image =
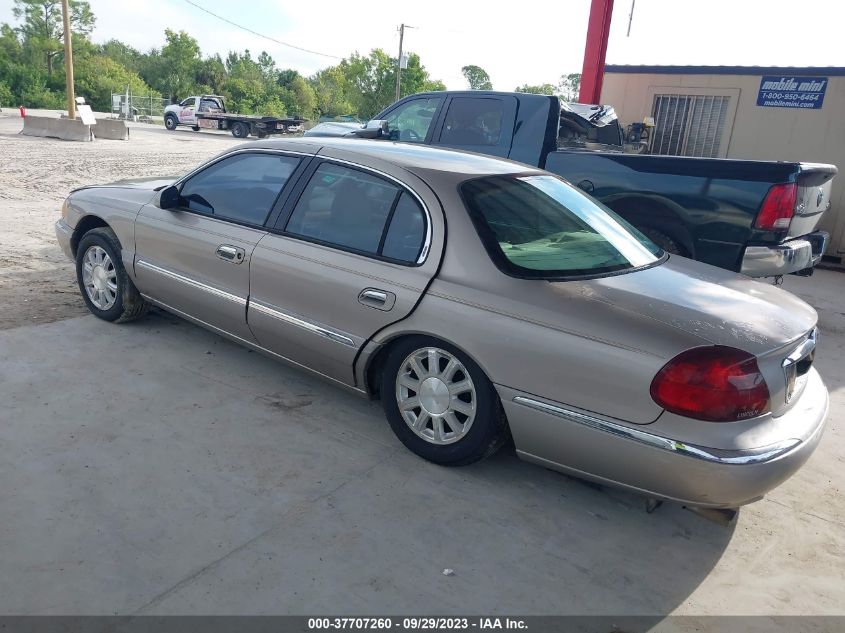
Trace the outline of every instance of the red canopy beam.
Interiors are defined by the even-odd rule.
[[[579,97],[579,103],[596,104],[600,103],[605,63],[613,6],[613,0],[592,0],[588,26]]]

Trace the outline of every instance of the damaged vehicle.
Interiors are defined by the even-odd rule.
[[[791,476],[811,455],[823,434],[829,395],[814,365],[817,314],[809,305],[779,288],[666,252],[606,207],[554,174],[507,160],[405,143],[314,138],[255,142],[229,150],[178,179],[148,179],[74,190],[67,199],[55,228],[62,250],[75,261],[79,288],[90,311],[104,321],[121,322],[139,318],[155,305],[265,354],[311,372],[360,396],[380,399],[389,424],[401,442],[420,457],[442,465],[465,465],[492,454],[511,436],[520,458],[579,477],[694,506],[721,508],[751,503]]]
[[[838,169],[833,165],[802,162],[764,161],[625,153],[626,140],[612,106],[560,102],[559,98],[535,94],[486,91],[447,91],[420,93],[406,97],[385,109],[364,127],[351,123],[320,124],[306,132],[306,136],[340,136],[371,138],[453,148],[512,159],[556,173],[606,205],[671,254],[680,255],[755,277],[779,277],[787,274],[810,275],[823,256],[830,236],[816,227],[830,205],[831,186]]]

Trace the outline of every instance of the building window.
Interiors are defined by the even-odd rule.
[[[730,96],[665,94],[655,94],[652,113],[655,120],[651,149],[651,154],[702,157],[718,157],[730,100]]]

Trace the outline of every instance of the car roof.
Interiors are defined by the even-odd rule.
[[[256,148],[314,152],[314,148],[327,149],[338,149],[349,155],[356,155],[365,160],[369,158],[379,161],[385,161],[414,173],[425,172],[446,172],[454,174],[463,174],[469,177],[484,175],[523,173],[538,170],[516,162],[481,154],[415,144],[376,140],[348,138],[314,137],[297,139],[279,139],[261,140],[238,146],[238,149]]]

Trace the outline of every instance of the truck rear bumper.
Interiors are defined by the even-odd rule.
[[[817,231],[802,237],[790,240],[778,245],[766,246],[746,246],[742,262],[741,273],[753,277],[764,277],[784,275],[812,268],[820,261],[826,249],[830,234],[824,231]]]

